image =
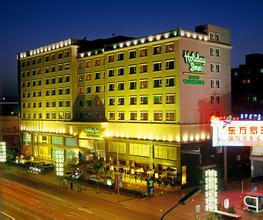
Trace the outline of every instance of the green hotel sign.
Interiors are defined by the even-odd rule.
[[[189,74],[188,79],[184,79],[183,82],[185,84],[190,84],[199,85],[203,85],[205,84],[204,80],[200,80],[199,77],[200,76],[190,75]]]
[[[189,71],[192,72],[199,72],[197,73],[203,72],[204,67],[206,63],[205,58],[198,53],[199,52],[193,53],[195,52],[184,51],[183,55],[185,63],[187,63],[189,66]]]

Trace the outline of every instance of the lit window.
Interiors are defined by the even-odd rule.
[[[175,121],[176,119],[176,115],[174,111],[167,111],[166,114],[166,121]]]
[[[86,61],[85,62],[85,66],[86,68],[91,67],[91,62],[92,61],[88,60]]]
[[[136,105],[137,103],[137,97],[135,96],[131,96],[130,99],[130,105]]]
[[[146,80],[141,80],[140,83],[140,89],[144,89],[148,88],[148,81]]]
[[[114,62],[114,55],[109,55],[108,58],[108,62]]]
[[[148,65],[147,64],[143,64],[141,65],[140,66],[140,73],[146,73],[148,68]]]
[[[100,64],[100,59],[96,59],[94,64],[95,66],[99,66]]]
[[[175,102],[175,95],[173,94],[167,94],[166,97],[166,104],[174,104]]]
[[[141,96],[140,99],[140,104],[144,105],[142,104],[148,104],[148,97],[146,96]]]
[[[79,95],[80,94],[84,94],[84,88],[83,87],[79,87],[78,90]]]
[[[147,56],[147,48],[142,48],[144,49],[140,49],[139,54],[140,57],[144,57]]]
[[[92,80],[91,79],[91,73],[87,73],[86,76],[85,80],[88,81]]]
[[[154,47],[153,48],[153,55],[161,54],[161,46],[156,46]]]
[[[162,95],[154,95],[153,98],[153,103],[156,104],[162,104]]]
[[[174,44],[168,44],[166,45],[165,46],[165,52],[167,53],[175,51],[174,50]]]
[[[109,112],[109,120],[115,120],[115,112]]]
[[[84,63],[83,62],[79,62],[78,65],[78,69],[80,69],[80,70],[84,68]]]
[[[137,120],[137,112],[130,112],[130,120]]]
[[[140,120],[143,121],[148,121],[148,112],[144,111],[140,113]]]
[[[162,121],[162,112],[158,111],[159,112],[154,112],[154,119],[153,117],[154,121]]]

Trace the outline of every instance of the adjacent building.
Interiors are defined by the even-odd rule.
[[[170,31],[137,38],[120,36],[92,41],[70,39],[18,54],[18,66],[21,113],[21,124],[23,147],[24,153],[32,155],[38,159],[54,161],[57,151],[63,151],[65,163],[77,163],[82,160],[88,160],[90,154],[95,152],[97,157],[104,158],[107,164],[116,164],[118,160],[123,168],[135,170],[141,168],[145,171],[156,172],[171,167],[176,170],[181,181],[186,183],[186,172],[191,176],[192,167],[196,167],[200,170],[215,165],[216,151],[211,146],[211,136],[210,119],[211,115],[228,115],[231,111],[230,55],[231,50],[229,30],[211,25],[197,26],[194,32],[179,28]]]

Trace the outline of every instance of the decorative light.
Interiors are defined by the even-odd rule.
[[[133,40],[133,44],[136,45],[137,45],[138,41],[137,40]]]
[[[68,41],[66,39],[64,42],[64,46],[68,46]]]
[[[119,47],[121,48],[125,45],[123,43],[119,43]]]
[[[195,140],[198,141],[200,140],[200,136],[197,134],[196,133]]]
[[[195,40],[197,38],[197,34],[195,33],[193,33],[192,36]]]
[[[173,141],[173,137],[171,135],[168,139],[168,141],[172,142]]]
[[[62,46],[63,48],[63,41],[61,41],[59,43],[61,48]]]
[[[145,43],[145,38],[143,38],[141,39],[140,40],[141,43]]]
[[[189,140],[192,141],[194,140],[194,136],[192,135],[190,135]]]
[[[156,38],[156,40],[160,40],[161,39],[161,35],[157,35]]]
[[[49,52],[51,50],[51,46],[49,44],[48,48]]]
[[[71,45],[72,44],[72,40],[70,39],[68,39],[68,44]]]
[[[203,38],[202,34],[201,36],[200,34],[198,37],[199,40],[202,40]]]
[[[46,52],[47,52],[48,49],[46,45],[44,48],[45,53]]]
[[[1,141],[0,144],[0,162],[4,162],[2,163],[6,162],[6,142]]]
[[[166,136],[163,136],[162,139],[164,141],[166,141]]]
[[[59,176],[63,176],[64,174],[64,155],[63,150],[59,149],[58,148],[55,155],[56,161],[56,175]]]
[[[164,36],[166,39],[169,37],[169,33],[165,33]]]
[[[175,36],[177,36],[177,31],[174,31],[173,34]]]
[[[153,41],[154,37],[153,39],[153,36],[149,36],[148,39],[150,42]]]
[[[204,40],[207,41],[208,39],[208,37],[206,36],[204,36]]]
[[[205,207],[206,211],[217,211],[218,198],[217,185],[217,171],[213,169],[210,169],[205,171]]]
[[[52,49],[55,49],[55,46],[57,45],[53,44],[52,45]]]
[[[188,141],[188,135],[186,134],[184,135],[183,136],[183,140],[184,142]]]
[[[180,135],[177,135],[176,137],[176,141],[179,142],[180,142]]]
[[[201,134],[201,139],[204,140],[205,138],[205,133],[203,131]]]
[[[82,53],[80,55],[82,59],[84,57],[84,53]]]
[[[129,40],[127,43],[126,41],[126,46],[130,46],[131,42]]]
[[[188,38],[192,35],[191,34],[190,32],[187,32],[186,35]]]
[[[185,36],[185,32],[183,31],[181,31],[181,36]]]
[[[59,43],[56,43],[56,49],[60,48],[59,47]]]
[[[91,56],[91,52],[88,52],[87,55],[90,56]]]

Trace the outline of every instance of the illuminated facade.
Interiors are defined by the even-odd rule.
[[[91,47],[86,50],[70,41],[65,47],[64,42],[19,54],[19,65],[21,108],[21,128],[24,134],[24,147],[34,156],[55,161],[55,150],[65,149],[65,162],[76,162],[90,152],[95,151],[108,162],[116,163],[117,153],[121,164],[128,167],[142,167],[146,169],[164,169],[170,166],[175,167],[181,175],[181,151],[187,152],[203,145],[210,146],[210,115],[230,114],[230,53],[231,49],[229,31],[212,25],[196,26],[196,32],[187,31],[179,28],[168,32],[134,39],[130,38],[113,42],[114,38],[104,40],[98,44],[98,40],[90,43]],[[60,61],[57,55],[68,51],[70,55]],[[55,59],[45,62],[46,57],[50,58],[54,54]],[[66,62],[69,68],[65,70]],[[66,88],[71,92],[66,94]],[[58,68],[62,65],[62,71]],[[69,81],[65,81],[68,75]],[[51,82],[55,77],[55,83]],[[50,71],[46,72],[48,66]],[[41,62],[36,61],[40,58]]]

